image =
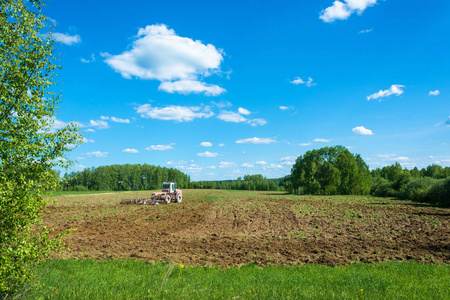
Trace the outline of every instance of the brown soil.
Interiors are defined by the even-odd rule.
[[[44,220],[48,225],[60,227],[57,231],[72,228],[77,228],[66,241],[72,251],[62,255],[68,257],[104,259],[109,258],[134,258],[149,261],[173,261],[189,265],[205,265],[216,264],[221,266],[236,265],[253,262],[261,265],[274,264],[301,264],[308,263],[336,265],[358,262],[398,261],[411,260],[439,263],[450,263],[450,209],[441,209],[414,203],[363,197],[347,201],[345,197],[300,197],[296,199],[275,195],[258,193],[258,197],[246,197],[230,200],[225,197],[220,201],[185,197],[183,203],[163,205],[120,205],[118,200],[111,204],[51,206]]]

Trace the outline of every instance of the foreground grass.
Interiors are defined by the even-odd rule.
[[[450,265],[434,265],[415,263],[399,263],[359,264],[337,267],[315,265],[293,266],[269,266],[262,268],[252,264],[227,269],[215,267],[188,267],[178,264],[150,264],[143,261],[131,260],[105,260],[97,262],[93,260],[54,260],[49,265],[41,267],[38,271],[42,277],[43,288],[29,295],[29,299],[450,299]]]

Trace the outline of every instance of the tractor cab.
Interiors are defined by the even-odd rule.
[[[176,189],[176,183],[172,182],[166,182],[162,184],[162,191],[166,191],[165,190],[169,192],[170,193],[174,193]]]

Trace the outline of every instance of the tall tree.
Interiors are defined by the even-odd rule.
[[[371,175],[367,165],[360,156],[351,154],[348,149],[342,146],[336,146],[334,147],[326,147],[319,149],[309,151],[298,157],[292,169],[291,179],[293,191],[298,191],[300,187],[304,193],[319,194],[366,194],[370,192],[371,179]]]
[[[54,43],[50,34],[45,32],[48,22],[41,12],[44,2],[40,0],[0,0],[0,184],[0,298],[17,293],[26,283],[33,282],[32,268],[49,255],[51,249],[58,248],[59,242],[48,238],[48,232],[46,228],[39,225],[42,209],[46,204],[43,194],[48,190],[56,187],[59,179],[52,175],[51,169],[56,166],[68,166],[66,154],[70,146],[81,142],[81,137],[76,133],[77,129],[73,124],[59,130],[52,128],[59,98],[51,91],[58,66],[55,62],[56,58],[53,53]]]

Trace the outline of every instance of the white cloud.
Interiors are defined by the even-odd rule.
[[[260,126],[268,124],[266,123],[268,122],[264,119],[258,118],[254,118],[256,119],[250,119],[247,121],[247,125],[248,124],[254,127],[260,125]]]
[[[97,129],[104,129],[109,128],[109,126],[107,122],[103,120],[90,120],[89,127],[97,127]]]
[[[103,120],[111,120],[113,122],[121,123],[125,123],[129,124],[130,122],[130,120],[129,119],[125,119],[114,117],[104,116],[99,117]]]
[[[95,62],[96,59],[94,54],[91,54],[90,59],[80,58],[80,61],[83,63],[88,63]]]
[[[429,156],[426,158],[433,159],[434,159],[434,156]]]
[[[226,144],[221,143],[217,146],[222,147],[226,146],[224,145]]]
[[[246,118],[239,114],[231,111],[221,111],[221,113],[216,117],[226,122],[232,122],[237,123],[246,122],[247,120]]]
[[[81,42],[81,39],[79,35],[70,36],[72,35],[62,33],[54,32],[52,35],[55,40],[64,44],[68,45],[77,44]]]
[[[430,90],[429,95],[436,96],[440,94],[440,91],[438,90],[434,90],[436,91],[431,91]]]
[[[279,109],[282,110],[287,110],[292,109],[292,107],[284,106],[279,106]]]
[[[125,148],[122,152],[127,153],[131,153],[133,154],[138,153],[140,152],[136,149],[132,149],[127,148],[126,150]]]
[[[316,85],[316,83],[312,83],[313,81],[314,80],[310,77],[309,77],[307,82],[306,80],[306,82],[299,77],[297,77],[292,81],[290,81],[291,83],[295,85],[304,84],[308,87],[310,87]]]
[[[250,111],[244,108],[240,107],[239,106],[238,111],[241,115],[250,115],[251,113]]]
[[[172,82],[168,81],[163,82],[159,85],[158,90],[163,91],[170,93],[188,94],[193,93],[203,93],[207,96],[217,96],[227,91],[225,89],[217,85],[212,84],[208,84],[195,80],[180,80]]]
[[[326,143],[332,141],[328,139],[318,138],[317,138],[312,141],[317,142],[325,142]]]
[[[95,130],[93,129],[92,129],[89,128],[84,131],[88,132],[95,132]]]
[[[232,106],[232,103],[228,101],[223,100],[219,102],[211,101],[210,103],[211,105],[216,106],[221,109],[223,109],[223,108]]]
[[[352,130],[355,134],[362,135],[373,135],[373,134],[372,130],[367,129],[363,126],[359,126],[352,129]]]
[[[394,95],[398,96],[403,94],[405,92],[401,89],[405,87],[404,85],[393,84],[390,88],[386,90],[381,90],[378,92],[367,96],[367,99],[368,101],[372,99],[377,99],[390,96],[390,95]]]
[[[85,143],[94,143],[96,142],[92,139],[88,139],[84,137],[83,136],[82,142]]]
[[[306,142],[308,143],[301,143],[298,145],[303,146],[309,146],[313,144],[310,142]]]
[[[395,158],[395,160],[400,161],[407,161],[410,159],[408,157],[404,157],[398,156],[400,157]]]
[[[276,141],[276,140],[269,138],[264,138],[252,137],[254,138],[250,138],[238,140],[235,142],[239,144],[245,143],[260,144],[264,144],[275,143]]]
[[[368,33],[374,30],[372,29],[365,29],[367,30],[362,30],[358,32],[361,34]]]
[[[258,161],[254,164],[262,165],[266,165],[268,163],[264,161]]]
[[[192,121],[196,118],[208,118],[214,115],[207,106],[202,108],[196,107],[178,106],[172,105],[160,108],[156,107],[153,107],[149,104],[145,104],[136,108],[137,113],[141,114],[141,117],[145,118],[149,118],[161,120],[171,120],[179,122],[188,122]]]
[[[197,156],[202,157],[217,157],[218,153],[210,152],[208,151],[206,151],[202,153],[197,153]]]
[[[356,12],[360,15],[367,7],[372,6],[377,3],[377,0],[345,0],[345,3],[338,1],[334,1],[332,6],[322,10],[320,17],[323,21],[328,23],[337,20],[344,20],[348,18],[352,13]]]
[[[91,157],[94,156],[98,158],[102,157],[106,157],[108,156],[108,152],[95,151],[95,152],[86,153],[86,155],[91,156]]]
[[[243,116],[239,113],[234,112],[230,111],[221,111],[217,118],[222,120],[226,122],[240,123],[244,123],[248,124],[252,126],[256,126],[260,125],[261,126],[267,124],[267,120],[259,118],[253,119],[248,119]],[[242,107],[238,109],[241,111]],[[246,111],[250,113],[250,112],[246,110]]]
[[[146,150],[151,151],[162,151],[174,149],[173,145],[175,145],[173,142],[172,144],[166,145],[152,145],[146,148]]]
[[[279,169],[283,168],[283,166],[279,164],[271,164],[266,166],[265,165],[264,169]]]
[[[255,166],[252,164],[248,163],[244,163],[243,162],[242,167],[252,168]]]
[[[76,157],[77,160],[81,160],[85,159],[85,157]]]
[[[203,142],[199,144],[203,147],[210,147],[214,145],[210,142]]]
[[[201,76],[208,76],[212,73],[216,72],[220,72],[220,65],[223,60],[222,51],[211,44],[204,44],[200,41],[178,36],[173,29],[168,29],[166,25],[161,24],[157,25],[149,25],[144,28],[140,28],[135,40],[128,51],[124,51],[122,54],[116,55],[103,54],[106,63],[125,78],[136,77],[142,79],[154,79],[163,82],[159,89],[166,91],[189,93],[190,92],[200,92],[219,93],[226,91],[217,86],[209,86],[196,83],[178,82],[168,82],[171,81],[195,81]]]
[[[235,167],[236,165],[236,163],[232,162],[220,162],[219,167],[220,168],[226,168]]]
[[[130,123],[130,120],[128,119],[124,119],[113,117],[111,117],[111,121],[113,122],[122,123],[128,123],[126,124]]]
[[[178,161],[169,161],[165,164],[170,165],[176,165],[174,166],[178,165],[178,166],[182,165],[186,165],[187,163],[186,161],[182,160]]]
[[[381,159],[391,159],[391,158],[396,156],[396,154],[379,154],[375,156]]]

